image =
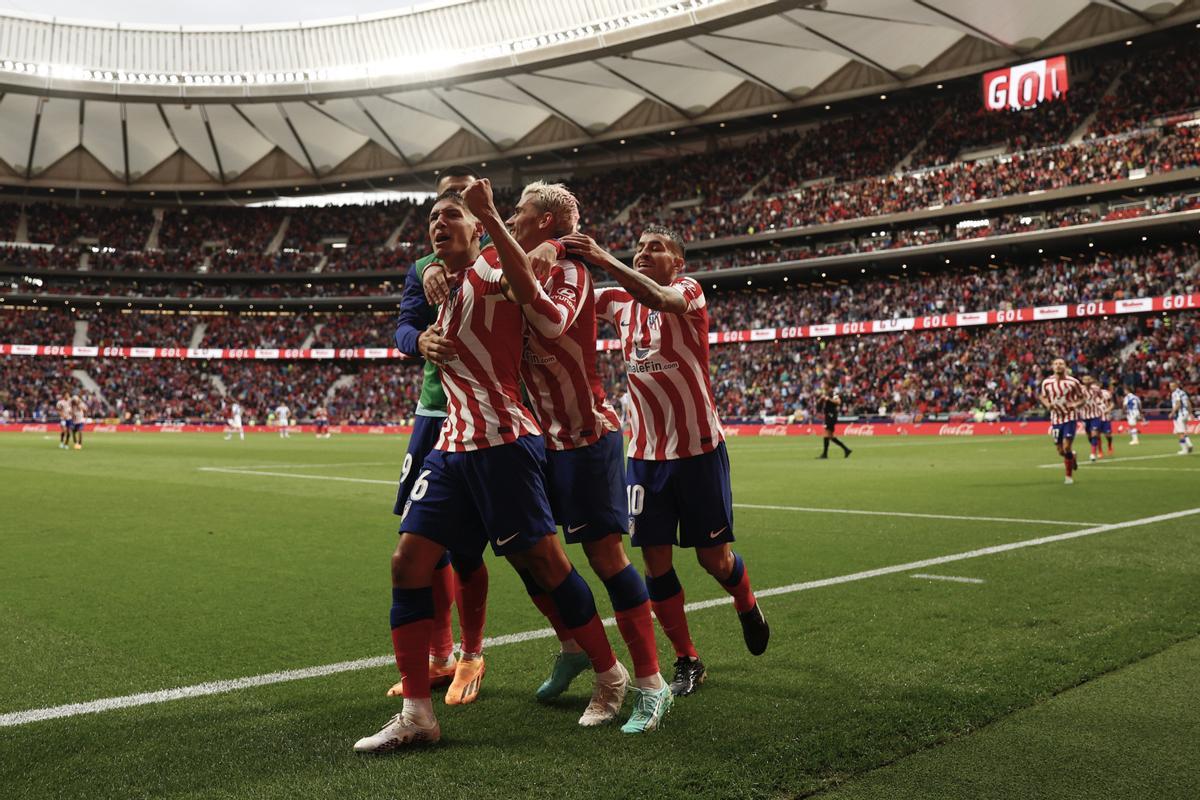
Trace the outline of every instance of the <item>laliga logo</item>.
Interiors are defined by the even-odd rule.
[[[970,436],[974,435],[974,426],[970,424],[960,424],[958,425],[943,425],[939,428],[938,435],[961,436]]]
[[[983,77],[984,106],[987,110],[996,111],[1008,109],[1016,110],[1032,108],[1047,100],[1058,98],[1067,92],[1069,88],[1065,55],[986,73]]]

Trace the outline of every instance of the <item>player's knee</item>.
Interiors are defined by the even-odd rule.
[[[648,546],[642,548],[643,562],[647,576],[655,577],[663,575],[673,570],[673,546]]]
[[[537,544],[520,554],[519,559],[521,568],[530,572],[538,583],[548,591],[554,588],[570,573],[572,566],[557,538],[551,534],[542,538]]]
[[[584,550],[593,571],[604,581],[620,572],[630,563],[622,546],[620,534],[611,534],[598,541],[584,543]]]
[[[696,548],[696,554],[699,564],[711,575],[719,579],[727,576],[732,566],[732,553],[727,543],[705,548]]]

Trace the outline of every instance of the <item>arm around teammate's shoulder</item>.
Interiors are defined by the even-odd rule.
[[[664,286],[620,261],[601,247],[590,237],[580,233],[574,233],[561,238],[569,253],[602,269],[617,281],[620,286],[626,290],[635,301],[653,310],[682,314],[690,310],[687,298],[678,290],[670,286]]]

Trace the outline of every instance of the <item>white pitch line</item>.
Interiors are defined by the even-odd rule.
[[[1117,465],[1107,467],[1103,472],[1118,471],[1148,471],[1178,473],[1179,472],[1193,472],[1200,471],[1200,467],[1179,467],[1175,468],[1167,467],[1146,467],[1132,466]]]
[[[238,469],[215,467],[198,467],[198,471],[229,474],[263,476],[315,480],[344,482],[398,486],[398,480],[386,480],[343,477],[339,476],[311,475],[244,469]]]
[[[312,468],[353,466],[391,466],[400,467],[400,461],[376,462],[333,462],[311,463],[277,463],[253,465],[222,465],[214,467],[201,467],[198,469],[234,469],[238,470],[271,469]]]
[[[1031,519],[1000,517],[948,515],[907,512],[881,511],[769,505],[734,503],[735,508],[805,512],[877,516],[888,516],[965,521],[1016,523],[1027,524],[1094,526],[1104,523],[1058,520]]]
[[[921,579],[936,580],[972,584],[984,584],[986,581],[982,579],[957,576],[949,576],[921,573],[915,573],[909,576],[915,579]]]
[[[810,513],[828,513],[875,516],[887,516],[965,521],[1033,524],[1091,526],[1102,524],[1095,522],[974,516],[929,514],[919,513],[807,507],[734,503],[735,508],[788,511]],[[398,481],[373,479],[287,473],[237,468],[209,467],[199,467],[199,471],[318,480],[323,480],[395,486]]]
[[[0,714],[0,727],[11,727],[39,721],[197,697],[227,693],[243,689],[384,666],[394,661],[389,655],[213,682],[185,687],[64,705]],[[993,546],[823,579],[756,591],[757,598],[775,596],[848,583],[903,572],[1118,530],[1144,526],[1200,514],[1200,507],[1123,522],[1101,525],[1081,530]],[[546,628],[485,639],[485,646],[493,647],[554,636],[553,629]],[[685,604],[687,612],[732,604],[732,598],[727,596]],[[610,627],[616,624],[614,618],[606,618],[604,624]]]
[[[1081,460],[1080,466],[1096,467],[1119,462],[1152,460],[1176,457],[1178,453],[1165,454],[1146,456],[1106,458],[1095,462]],[[1063,467],[1063,462],[1060,461],[1055,463],[1038,465],[1039,468],[1046,469]]]

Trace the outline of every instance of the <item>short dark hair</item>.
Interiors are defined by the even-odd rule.
[[[449,177],[468,177],[474,180],[479,180],[482,176],[472,168],[464,165],[457,165],[442,169],[438,176],[439,181]]]
[[[465,200],[460,192],[453,190],[447,190],[436,196],[434,200],[434,204],[444,200],[451,200],[454,204],[465,208],[466,206]]]
[[[650,234],[663,236],[667,238],[671,246],[681,258],[686,258],[686,246],[682,237],[674,230],[665,226],[656,224],[652,224],[645,227],[642,231],[642,235]]]

